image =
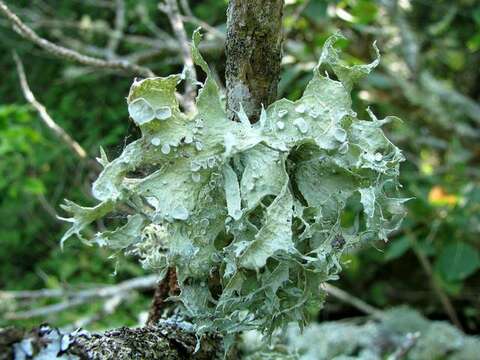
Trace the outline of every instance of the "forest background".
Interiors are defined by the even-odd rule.
[[[353,91],[354,109],[371,108],[379,118],[393,114],[404,122],[391,124],[386,130],[393,142],[403,150],[406,158],[401,170],[402,195],[414,198],[407,203],[408,215],[400,230],[390,237],[390,241],[348,252],[343,259],[343,271],[335,286],[379,309],[408,304],[430,319],[447,320],[473,335],[480,332],[480,107],[480,4],[474,0],[402,0],[398,1],[378,0],[286,0],[283,19],[285,35],[279,96],[294,100],[300,97],[327,37],[339,30],[347,37],[340,43],[350,64],[369,62],[374,56],[370,43],[376,40],[382,54],[381,65]],[[16,51],[24,65],[30,88],[58,125],[85,149],[88,158],[99,156],[100,145],[111,159],[140,134],[128,116],[125,99],[133,77],[125,72],[93,68],[59,59],[25,41],[13,31],[6,19],[0,18],[0,226],[0,290],[21,290],[100,287],[147,275],[134,258],[118,254],[111,260],[111,250],[87,246],[72,239],[60,250],[59,241],[67,225],[56,217],[65,215],[58,205],[66,198],[85,204],[92,204],[89,186],[99,171],[87,160],[81,159],[47,127],[23,95],[12,51]],[[131,0],[61,1],[6,1],[14,12],[41,36],[86,54],[108,59],[124,59],[147,66],[160,75],[181,72],[183,66],[182,49],[172,30],[169,19],[154,0],[135,1]],[[45,321],[56,326],[71,325],[99,329],[136,325],[144,319],[153,295],[153,288],[147,287],[72,304],[67,301],[65,309],[32,313],[32,309],[51,309],[53,299],[13,300],[4,296],[0,301],[0,327],[9,324],[33,326]],[[227,0],[179,2],[181,15],[188,36],[200,25],[205,34],[201,49],[220,81],[224,82],[224,45]],[[318,316],[319,321],[342,319],[362,315],[360,310],[331,296]]]

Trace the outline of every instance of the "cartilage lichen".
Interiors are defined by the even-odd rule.
[[[93,185],[93,194],[100,204],[89,209],[69,202],[63,208],[72,214],[72,225],[61,241],[76,234],[85,241],[140,254],[144,265],[164,273],[168,267],[176,267],[180,292],[177,298],[187,315],[193,319],[198,335],[212,330],[231,335],[246,329],[258,329],[266,333],[291,321],[306,324],[311,306],[320,306],[324,295],[320,284],[336,277],[340,269],[341,252],[359,242],[384,238],[398,227],[404,215],[403,204],[407,199],[394,197],[402,154],[384,135],[381,127],[393,118],[379,120],[370,112],[371,120],[360,120],[352,109],[350,92],[354,83],[369,73],[378,63],[379,57],[369,65],[345,66],[334,46],[339,34],[329,38],[303,95],[298,101],[278,100],[262,111],[259,121],[252,125],[241,108],[238,114],[239,122],[229,121],[216,84],[197,47],[200,35],[195,31],[192,48],[194,60],[208,75],[196,101],[197,113],[188,116],[181,112],[175,94],[180,75],[144,79],[133,83],[128,98],[129,114],[142,131],[142,137],[128,145],[119,157],[110,162],[102,155],[103,171]],[[125,225],[95,235],[94,239],[84,239],[81,231],[95,220],[127,208],[131,212]],[[322,75],[320,67],[332,69],[338,80]],[[342,222],[342,215],[355,211],[355,220],[349,223]]]

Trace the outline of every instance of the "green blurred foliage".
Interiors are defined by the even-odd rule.
[[[379,118],[392,113],[403,119],[403,123],[392,123],[388,130],[391,140],[404,150],[407,160],[402,167],[403,195],[414,198],[408,203],[409,215],[401,230],[387,243],[378,243],[375,247],[352,250],[343,260],[344,271],[337,285],[381,308],[409,302],[429,317],[446,319],[445,311],[429,282],[436,281],[451,300],[466,330],[480,332],[480,239],[480,70],[480,6],[476,0],[401,0],[395,8],[393,0],[287,0],[284,13],[285,40],[283,66],[278,96],[299,99],[326,38],[339,29],[348,37],[341,45],[348,52],[347,63],[369,62],[373,56],[371,44],[376,39],[383,55],[381,65],[354,93],[354,108],[361,109],[369,106]],[[66,226],[50,215],[52,209],[62,214],[58,205],[65,197],[81,203],[91,202],[88,189],[94,174],[83,165],[48,131],[22,97],[10,50],[15,49],[24,61],[32,90],[58,123],[63,127],[95,158],[103,145],[108,155],[118,154],[124,144],[138,135],[127,117],[125,100],[132,78],[109,72],[94,71],[53,58],[16,36],[2,19],[0,30],[0,68],[4,69],[0,86],[0,217],[0,288],[27,289],[117,282],[143,273],[134,259],[119,259],[118,274],[113,278],[116,262],[108,258],[111,253],[70,240],[62,252],[57,243]],[[109,38],[101,30],[113,26],[114,14],[112,8],[95,6],[93,1],[8,1],[30,25],[36,21],[31,12],[67,22],[63,27],[39,26],[35,29],[47,38],[76,47],[76,40],[104,47]],[[153,37],[158,29],[171,33],[168,20],[157,8],[157,0],[127,1],[127,34]],[[194,15],[221,31],[225,30],[226,1],[189,1]],[[137,314],[146,308],[151,294],[147,292],[120,307],[114,315],[92,325],[97,327],[136,322]],[[146,58],[143,63],[162,75],[182,71],[179,54],[170,52]],[[98,304],[68,312],[50,320],[62,324],[98,309]],[[330,303],[325,312],[331,317],[355,315],[355,310]],[[205,55],[222,79],[224,55],[219,51]],[[148,49],[145,45],[121,42],[119,54]],[[431,266],[431,275],[422,264],[422,256]],[[68,22],[83,24],[81,29],[68,26]],[[197,25],[188,23],[186,27],[190,33]]]

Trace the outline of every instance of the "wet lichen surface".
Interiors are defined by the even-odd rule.
[[[188,116],[180,111],[174,94],[181,75],[137,81],[132,85],[128,99],[129,114],[142,131],[141,138],[129,144],[118,158],[109,161],[103,151],[99,160],[105,168],[93,185],[93,194],[100,204],[88,209],[67,201],[64,209],[72,214],[71,225],[63,240],[75,235],[89,243],[94,243],[139,256],[145,267],[164,274],[169,267],[176,268],[180,295],[171,299],[180,303],[185,316],[192,319],[195,333],[200,336],[208,332],[217,332],[225,336],[226,344],[233,342],[236,333],[249,329],[257,329],[266,334],[290,322],[307,323],[309,311],[320,307],[324,294],[320,287],[321,283],[335,278],[340,270],[340,256],[345,249],[364,242],[382,239],[398,227],[404,215],[403,204],[407,199],[395,197],[402,153],[383,135],[382,126],[394,118],[379,120],[370,112],[371,120],[360,120],[352,109],[350,94],[353,84],[369,73],[378,64],[378,59],[368,65],[344,66],[334,45],[339,36],[331,37],[326,43],[319,63],[302,97],[296,102],[280,99],[261,111],[259,121],[252,125],[242,108],[237,112],[238,122],[229,121],[217,86],[197,48],[200,35],[196,31],[192,48],[194,60],[208,75],[196,101],[197,113]],[[87,240],[81,232],[95,220],[126,210],[130,214],[124,225],[97,234]],[[338,80],[322,74],[324,69],[332,70]]]

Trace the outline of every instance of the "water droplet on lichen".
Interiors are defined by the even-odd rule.
[[[296,112],[300,113],[304,113],[306,109],[304,104],[299,104],[295,109]]]
[[[187,144],[189,144],[193,142],[193,137],[190,135],[186,135],[184,141]]]
[[[316,119],[320,114],[320,111],[315,109],[309,111],[309,116]]]
[[[189,216],[189,212],[188,211],[185,207],[181,206],[178,206],[172,210],[172,215],[171,213],[172,218],[179,220],[187,220]]]
[[[196,183],[197,183],[201,180],[201,176],[200,173],[194,172],[191,176],[193,181]]]
[[[168,144],[164,144],[161,149],[162,153],[166,155],[170,153],[170,145]]]
[[[378,153],[375,153],[374,157],[375,161],[381,161],[383,159],[383,155],[381,153],[377,152]]]
[[[294,124],[298,129],[301,133],[305,134],[308,132],[309,126],[307,122],[302,118],[298,118],[294,120]]]
[[[200,170],[201,166],[201,164],[200,163],[196,161],[192,161],[190,165],[191,170],[194,172],[196,172]]]
[[[196,147],[197,151],[201,151],[203,148],[203,143],[199,142],[195,142],[195,149]]]
[[[159,138],[157,137],[155,137],[151,139],[151,144],[155,146],[159,146],[160,144],[161,143]]]
[[[158,108],[155,113],[156,118],[160,119],[161,120],[165,120],[171,117],[172,116],[172,112],[170,107],[166,106],[161,106],[163,107]]]
[[[207,159],[208,167],[212,168],[214,167],[216,163],[216,159],[213,157],[211,157]]]
[[[340,154],[344,154],[348,152],[349,146],[348,142],[346,142],[342,144],[339,148],[339,150],[338,150]]]
[[[280,121],[279,120],[276,124],[276,125],[279,130],[283,130],[285,127],[285,126],[284,122]]]
[[[130,117],[132,118],[137,125],[141,125],[146,123],[154,119],[154,111],[150,103],[143,98],[137,98],[128,105],[128,109]]]
[[[242,211],[239,209],[237,209],[233,211],[232,217],[236,220],[240,219],[242,215]]]
[[[198,128],[203,128],[204,124],[203,126],[203,120],[201,119],[197,119],[196,122],[195,126]]]
[[[282,118],[288,114],[288,110],[283,109],[283,110],[278,111],[278,115],[281,119]]]
[[[344,142],[346,140],[347,136],[346,132],[344,129],[340,128],[336,128],[334,131],[334,134],[333,134],[336,140],[340,142]]]

